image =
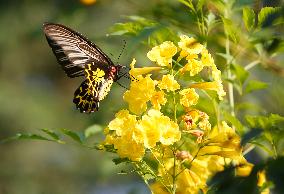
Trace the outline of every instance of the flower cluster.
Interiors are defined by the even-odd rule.
[[[125,92],[123,98],[128,104],[128,110],[120,110],[105,130],[106,138],[104,142],[104,146],[112,146],[120,158],[125,158],[135,164],[135,169],[140,172],[141,177],[147,174],[151,176],[153,180],[150,186],[153,194],[169,193],[192,194],[197,193],[201,190],[206,193],[206,181],[215,173],[224,169],[224,165],[229,163],[251,165],[243,158],[240,142],[240,138],[233,129],[226,122],[218,120],[218,115],[211,115],[216,126],[212,127],[210,121],[211,116],[198,107],[201,91],[213,90],[217,92],[220,101],[225,95],[221,78],[221,71],[217,68],[211,55],[205,47],[192,37],[181,35],[178,44],[167,41],[153,48],[148,52],[147,57],[158,65],[153,67],[135,68],[135,59],[131,64],[130,74],[132,78],[130,89]],[[206,79],[211,81],[190,82],[190,84],[183,81],[182,77],[186,74],[190,76],[200,76],[199,80],[203,80],[201,74],[202,70],[210,73]],[[248,174],[250,168],[240,169],[240,174]],[[152,78],[151,72],[156,74],[156,80]],[[147,161],[151,161],[157,165],[148,165]]]

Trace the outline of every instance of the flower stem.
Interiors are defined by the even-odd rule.
[[[228,84],[229,101],[230,106],[231,110],[231,115],[234,116],[235,116],[234,107],[234,96],[233,85],[230,81]],[[230,56],[230,41],[228,36],[227,34],[226,41],[226,51],[227,61],[227,65],[228,69],[227,74],[229,80],[232,79],[232,75],[230,67],[230,59],[229,61],[228,56]]]

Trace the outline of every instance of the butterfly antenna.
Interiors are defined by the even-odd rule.
[[[117,62],[117,64],[124,51],[126,46],[126,40],[124,40],[123,39],[124,43],[123,47],[118,57]]]

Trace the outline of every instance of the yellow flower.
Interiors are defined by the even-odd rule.
[[[160,89],[164,89],[168,91],[168,92],[170,91],[174,91],[180,88],[180,86],[176,80],[175,80],[173,75],[167,74],[168,75],[163,75],[161,82],[160,80],[158,85]]]
[[[241,149],[240,142],[240,138],[235,132],[235,130],[228,126],[226,122],[224,121],[219,125],[219,129],[217,126],[213,128],[210,132],[208,136],[208,140],[204,143],[208,145],[208,146],[203,147],[198,154],[203,155],[217,155],[225,158],[229,158],[234,160],[239,163],[239,162],[243,162],[243,158],[241,154],[242,150]]]
[[[161,44],[161,45],[153,47],[152,50],[147,53],[147,57],[152,61],[157,62],[158,65],[161,66],[165,66],[170,67],[172,63],[172,58],[177,52],[177,48],[173,43],[169,41],[166,41]]]
[[[147,74],[153,71],[161,70],[161,67],[151,67],[135,68],[134,66],[136,62],[136,59],[133,59],[131,64],[130,65],[131,71],[130,69],[129,74],[133,76],[133,77],[137,77],[138,75],[142,75]]]
[[[189,107],[193,105],[196,105],[198,101],[199,97],[199,96],[195,91],[195,89],[191,88],[187,88],[189,89],[184,89],[179,92],[179,93],[181,96],[180,100],[180,104],[186,107]]]
[[[152,109],[150,110],[149,110],[147,115],[144,115],[137,126],[138,129],[144,133],[144,144],[146,148],[150,148],[155,147],[157,142],[161,142],[164,145],[170,145],[179,140],[181,136],[178,125],[175,122],[171,121],[169,117],[165,116],[160,112],[158,110]]]
[[[128,158],[133,161],[137,161],[141,160],[144,155],[145,151],[144,145],[141,143],[137,143],[137,142],[133,140],[132,136],[129,133],[127,136],[119,137],[113,139],[113,144],[115,149],[117,149],[117,152],[121,159],[122,158]]]
[[[184,67],[180,69],[181,73],[186,73],[184,72],[188,71],[190,72],[190,76],[193,76],[199,73],[200,73],[200,70],[201,72],[204,66],[201,61],[194,59],[190,60],[189,60],[187,64]]]
[[[136,127],[137,122],[136,117],[135,115],[131,115],[127,110],[121,110],[116,114],[116,118],[109,123],[106,137],[105,144],[112,144],[117,151],[118,155],[122,158],[126,157],[133,161],[139,161],[144,155],[145,150],[143,142],[144,142],[144,136],[142,132],[137,128]]]
[[[215,80],[217,81],[210,82],[196,83],[191,85],[190,87],[192,88],[196,88],[208,90],[213,90],[217,92],[219,99],[219,100],[223,100],[223,96],[227,95],[226,94],[223,88],[223,86],[221,80]]]
[[[213,58],[206,48],[204,48],[201,52],[201,61],[204,66],[215,66],[214,60]]]
[[[165,95],[163,91],[158,91],[154,93],[151,99],[151,103],[152,103],[154,109],[160,110],[161,109],[161,105],[165,105],[166,101],[167,103],[167,98],[166,100]]]
[[[180,38],[180,42],[178,42],[178,45],[182,50],[183,51],[187,53],[187,55],[192,54],[197,54],[201,53],[202,49],[203,51],[204,46],[196,41],[194,38],[186,36],[187,35],[181,35]]]
[[[123,97],[126,102],[128,102],[129,106],[129,110],[137,115],[139,115],[146,111],[147,107],[147,102],[151,99],[155,92],[155,82],[150,78],[150,74],[145,77],[144,77],[140,76],[138,76],[136,81],[132,81],[130,86],[130,90],[128,90],[125,92]]]

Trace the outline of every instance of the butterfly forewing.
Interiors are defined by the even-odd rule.
[[[86,64],[92,62],[96,64],[105,65],[113,65],[112,61],[93,43],[86,38],[80,34],[64,26],[59,24],[54,24],[48,23],[44,25],[44,30],[47,40],[55,55],[58,61],[62,66],[64,70],[69,77],[76,77],[84,75],[84,69]]]

